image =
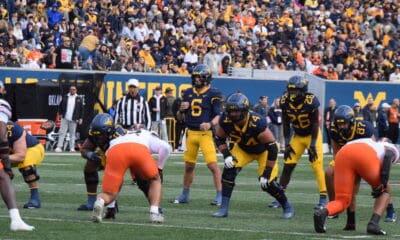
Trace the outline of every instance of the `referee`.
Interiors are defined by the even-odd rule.
[[[116,106],[115,123],[121,125],[127,129],[133,129],[137,130],[143,128],[150,130],[151,124],[151,117],[148,104],[144,97],[139,94],[139,80],[135,79],[128,79],[128,93],[121,98],[118,102]]]

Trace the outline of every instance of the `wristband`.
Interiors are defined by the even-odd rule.
[[[266,166],[266,167],[262,175],[264,177],[269,180],[270,177],[272,172],[272,167]]]
[[[231,155],[230,150],[229,152],[228,148],[226,148],[221,151],[221,152],[224,158],[225,158]]]

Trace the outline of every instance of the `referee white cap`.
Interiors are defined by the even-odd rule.
[[[129,79],[128,82],[128,87],[131,86],[139,87],[139,80],[135,79]]]

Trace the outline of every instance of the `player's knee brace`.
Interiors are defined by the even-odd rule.
[[[19,169],[23,177],[25,182],[27,183],[31,183],[36,181],[40,179],[40,178],[39,174],[38,174],[35,166],[30,166],[23,168]]]
[[[233,188],[235,185],[235,179],[237,175],[240,170],[241,169],[237,168],[233,167],[235,168],[224,168],[222,175],[222,179],[221,180],[223,185],[227,186],[228,187]]]
[[[272,196],[278,199],[282,196],[284,195],[284,191],[282,186],[274,179],[274,180],[269,183],[267,187],[268,188],[261,188]]]
[[[140,177],[141,176],[136,176],[136,181],[139,189],[144,193],[147,198],[148,196],[148,194],[150,186],[150,181],[148,180],[146,180]]]
[[[91,184],[96,185],[99,183],[98,171],[97,173],[97,171],[91,172],[87,172],[85,171],[84,173],[85,183],[89,185]]]

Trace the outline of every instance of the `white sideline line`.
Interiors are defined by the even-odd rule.
[[[327,235],[323,235],[316,233],[289,232],[285,231],[286,232],[274,231],[261,231],[245,229],[231,228],[225,228],[203,227],[181,226],[170,225],[164,224],[140,223],[124,222],[119,222],[108,221],[102,223],[105,224],[123,225],[132,226],[144,226],[148,227],[169,228],[181,229],[198,230],[222,231],[237,232],[260,233],[280,234],[287,235],[304,236],[308,236],[312,239],[325,239],[323,240],[332,239],[336,239],[340,238],[345,239],[357,239],[372,238],[376,236],[370,235],[363,235],[347,236],[338,234],[336,235],[329,235],[328,239]],[[57,219],[51,218],[29,217],[24,217],[24,219],[36,220],[43,221],[79,223],[100,224],[98,223],[93,223],[89,220],[87,221],[72,219]],[[9,216],[5,215],[0,215],[0,218],[9,218]],[[391,235],[391,237],[400,237],[400,235]]]

